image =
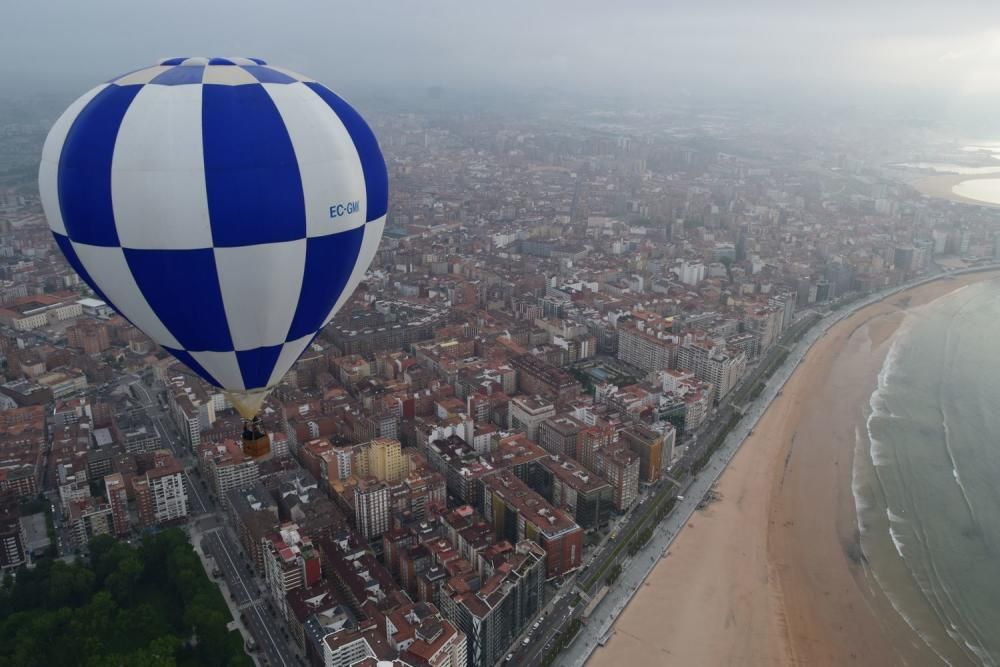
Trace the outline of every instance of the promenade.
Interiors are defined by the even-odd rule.
[[[825,335],[830,328],[862,309],[904,291],[936,280],[998,268],[991,265],[966,270],[935,274],[907,284],[875,293],[827,315],[806,332],[800,340],[792,346],[786,359],[775,371],[760,394],[747,404],[743,418],[738,421],[707,464],[682,492],[684,499],[678,501],[672,513],[659,523],[650,541],[630,559],[624,562],[620,577],[593,611],[586,625],[571,644],[558,657],[554,665],[582,666],[602,641],[608,639],[616,620],[640,588],[660,559],[666,557],[675,538],[686,525],[763,415],[815,343]]]

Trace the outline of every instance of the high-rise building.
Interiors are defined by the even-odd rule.
[[[118,472],[105,476],[104,480],[107,500],[111,508],[115,535],[121,537],[128,534],[130,530],[130,523],[128,515],[127,492],[123,476]]]
[[[693,262],[683,261],[677,271],[681,282],[690,286],[694,286],[704,280],[706,272],[706,268],[704,264],[700,262]]]
[[[477,667],[492,665],[503,656],[512,642],[538,612],[542,605],[545,576],[545,553],[536,543],[524,541],[516,545],[512,553],[508,553],[502,567],[483,575],[471,572],[450,577],[441,587],[440,596],[442,611],[468,637],[468,665]]]
[[[320,580],[321,572],[320,555],[308,537],[300,534],[297,524],[289,523],[281,526],[277,532],[263,538],[263,554],[265,578],[271,593],[272,598],[284,617],[288,617],[287,592],[299,588],[309,588]]]
[[[381,634],[378,625],[374,623],[366,623],[360,628],[345,628],[324,637],[322,646],[324,667],[352,667],[356,665],[380,664],[378,659],[384,651],[377,653],[376,648],[385,645],[385,640]]]
[[[514,543],[527,539],[537,542],[546,552],[547,577],[557,577],[577,569],[581,564],[583,531],[569,515],[552,505],[507,469],[483,479],[483,514],[493,525],[498,537]]]
[[[538,432],[537,443],[550,453],[561,456],[576,457],[577,453],[577,443],[579,432],[587,426],[571,416],[561,416],[547,419],[538,425]]]
[[[742,322],[744,330],[756,334],[759,339],[759,353],[764,353],[778,340],[783,329],[784,306],[769,305],[764,307],[751,308],[745,315]]]
[[[467,667],[467,643],[465,634],[456,628],[450,621],[443,619],[434,605],[422,602],[402,606],[386,616],[386,633],[391,647],[397,652],[404,663],[432,667]]]
[[[698,378],[713,385],[715,389],[715,398],[718,402],[727,395],[743,376],[746,368],[746,355],[741,351],[730,350],[717,346],[709,340],[688,341],[679,348],[677,362],[678,369],[692,371]]]
[[[796,296],[793,292],[783,291],[770,296],[768,300],[769,305],[780,307],[782,310],[782,331],[786,330],[792,323],[794,318],[794,311],[796,304]],[[831,277],[831,281],[836,280],[835,284],[835,292],[839,293],[848,291],[852,278],[851,273],[849,269],[840,269],[834,271],[835,277]]]
[[[111,507],[91,497],[83,499],[74,500],[69,503],[68,522],[72,541],[78,548],[85,548],[93,537],[104,534],[113,534],[114,526]]]
[[[201,445],[201,432],[210,428],[216,420],[216,412],[229,406],[222,393],[212,394],[206,391],[201,381],[177,364],[161,370],[161,378],[168,387],[168,400],[174,420],[192,450],[196,452]]]
[[[640,464],[639,474],[641,483],[652,484],[660,480],[664,470],[664,440],[661,434],[641,424],[631,424],[620,433],[620,440],[633,452],[639,456]]]
[[[183,467],[168,450],[161,449],[142,456],[145,462],[145,470],[133,479],[138,517],[142,526],[150,526],[167,524],[184,519],[189,513],[189,502]]]
[[[173,460],[170,465],[160,467],[147,471],[145,479],[149,492],[150,503],[147,518],[147,525],[155,524],[160,525],[178,521],[188,516],[190,507],[181,464]]]
[[[259,479],[259,467],[255,460],[244,453],[240,444],[230,438],[220,443],[206,443],[198,448],[198,462],[203,476],[209,480],[213,491],[220,502],[225,502],[226,495],[231,489],[251,487]]]
[[[674,460],[675,451],[677,440],[677,430],[670,422],[665,422],[657,425],[657,429],[660,433],[663,440],[663,454],[661,472],[666,475]]]
[[[594,425],[581,429],[577,436],[576,450],[573,457],[590,470],[603,474],[598,459],[598,453],[601,448],[609,445],[612,441],[614,433],[608,425]]]
[[[279,525],[279,515],[278,506],[262,482],[258,481],[254,486],[246,488],[230,490],[228,494],[227,511],[232,519],[241,544],[259,570],[263,570],[263,558],[264,538],[277,530]]]
[[[552,403],[540,396],[521,396],[511,399],[509,413],[509,427],[513,430],[523,432],[532,442],[537,442],[538,438],[539,425],[544,421],[554,416],[556,412],[555,407]]]
[[[512,359],[510,364],[517,372],[517,381],[518,387],[524,394],[536,394],[544,396],[558,404],[562,404],[571,401],[579,395],[582,386],[569,373],[555,366],[532,354],[522,354]]]
[[[646,317],[641,319],[622,321],[618,330],[618,344],[617,359],[647,372],[656,372],[672,367],[676,358],[678,338],[672,333],[672,320],[652,317]]]
[[[542,484],[535,489],[556,506],[566,509],[581,528],[588,529],[603,526],[608,523],[613,505],[613,492],[611,484],[592,471],[588,470],[572,459],[559,457],[541,460]]]
[[[27,561],[26,541],[23,528],[18,516],[16,508],[0,510],[0,570],[19,567]]]
[[[626,511],[635,501],[638,495],[640,472],[640,456],[622,445],[602,447],[596,454],[598,465],[604,476],[612,486],[615,509],[620,512]]]
[[[362,536],[369,540],[379,537],[391,527],[391,490],[389,484],[383,481],[368,479],[359,480],[354,492],[355,525]]]
[[[94,320],[86,319],[66,329],[67,343],[70,347],[81,348],[86,355],[96,355],[110,348],[110,339],[107,326]]]
[[[366,448],[369,474],[379,480],[395,484],[400,482],[407,474],[405,457],[402,456],[401,444],[398,440],[386,438],[379,438],[368,443]]]
[[[896,271],[902,274],[910,274],[914,269],[914,262],[915,250],[913,246],[898,246],[894,248],[893,265]]]
[[[491,667],[501,660],[513,641],[536,614],[542,604],[545,573],[545,553],[539,546],[528,540],[515,545],[515,551],[503,569],[495,571],[484,580],[477,572],[452,577],[443,584],[440,595],[442,613],[467,636],[467,667]]]
[[[161,444],[159,435],[150,419],[144,414],[118,418],[116,415],[114,422],[114,429],[117,433],[119,439],[124,445],[126,452],[131,453],[138,453],[149,452],[159,449]]]

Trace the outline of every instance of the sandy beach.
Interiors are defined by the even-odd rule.
[[[917,665],[936,664],[881,593],[870,586],[861,558],[851,480],[857,429],[864,428],[865,410],[892,337],[907,311],[963,286],[1000,275],[992,272],[944,279],[906,291],[861,310],[838,324],[813,346],[718,482],[721,500],[696,513],[614,626],[613,639],[594,653],[588,664],[597,667],[625,665]]]
[[[961,182],[979,179],[995,179],[1000,177],[998,174],[969,174],[965,175],[953,174],[938,174],[931,176],[921,176],[911,181],[910,185],[919,192],[929,196],[952,201],[996,208],[1000,205],[959,195],[954,192],[953,188]]]

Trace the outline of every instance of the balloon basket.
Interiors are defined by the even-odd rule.
[[[259,415],[250,420],[244,420],[243,426],[242,447],[244,454],[252,458],[257,459],[267,455],[271,452],[270,438],[264,430]]]

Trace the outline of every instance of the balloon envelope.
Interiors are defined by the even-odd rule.
[[[234,394],[240,411],[249,417],[355,289],[377,251],[387,212],[388,182],[384,160],[372,130],[352,107],[326,87],[299,74],[248,58],[171,58],[97,86],[72,103],[51,129],[44,146],[39,175],[42,204],[59,247],[80,277],[118,312],[208,382]]]

